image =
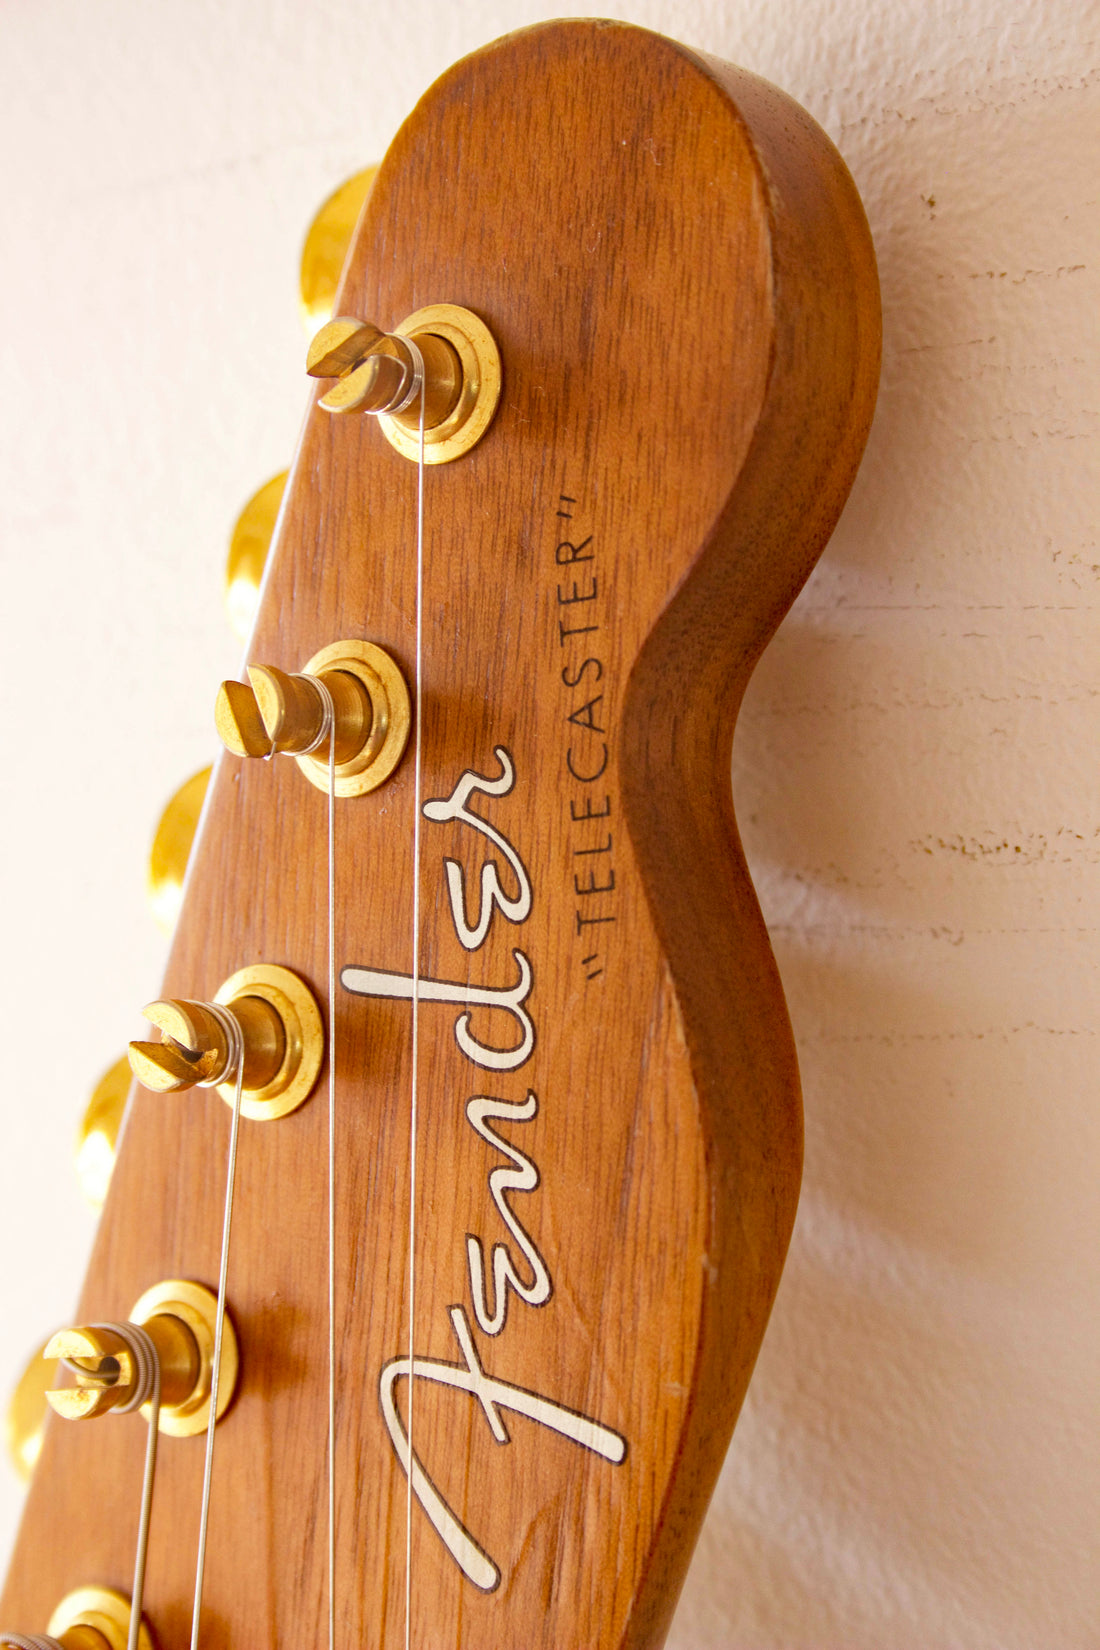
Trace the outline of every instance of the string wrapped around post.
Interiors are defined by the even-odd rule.
[[[243,1074],[245,1054],[244,1037],[240,1021],[232,1010],[214,1001],[204,1004],[206,1010],[222,1030],[225,1036],[226,1052],[223,1065],[211,1075],[199,1081],[196,1087],[215,1088],[229,1082],[239,1082]]]

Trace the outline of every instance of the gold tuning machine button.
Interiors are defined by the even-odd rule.
[[[328,791],[330,766],[329,743],[334,740],[336,795],[346,797],[364,794],[377,788],[393,773],[405,750],[411,725],[411,702],[404,678],[393,657],[372,643],[346,640],[327,647],[312,658],[301,673],[290,674],[271,666],[249,666],[247,683],[227,681],[220,688],[215,707],[216,728],[224,744],[234,754],[257,758],[286,753],[295,757],[302,772],[318,788]],[[327,723],[327,703],[320,684],[331,700],[331,728]]]
[[[262,486],[244,505],[233,528],[225,573],[225,601],[231,627],[243,642],[250,634],[258,605],[260,585],[289,474],[284,470]]]
[[[20,1479],[25,1483],[29,1482],[40,1454],[46,1418],[48,1414],[47,1394],[55,1377],[55,1364],[45,1362],[48,1342],[39,1347],[28,1362],[9,1401],[6,1417],[6,1436],[9,1457]]]
[[[169,934],[173,931],[182,903],[186,869],[212,771],[209,766],[190,777],[172,796],[161,814],[151,848],[147,874],[147,892],[154,918],[163,932]]]
[[[376,415],[387,438],[404,457],[419,459],[423,427],[423,456],[426,463],[448,462],[468,452],[484,436],[499,404],[502,385],[501,356],[490,330],[476,314],[458,306],[438,303],[417,311],[388,334],[370,322],[344,316],[326,323],[313,338],[307,354],[307,372],[312,376],[336,381],[320,398],[320,407],[333,414],[368,413]]]
[[[75,1159],[78,1184],[88,1204],[98,1213],[104,1205],[115,1161],[117,1139],[132,1081],[132,1071],[124,1055],[107,1070],[97,1083],[85,1110],[78,1130]]]
[[[335,297],[349,245],[362,208],[378,170],[375,164],[357,173],[342,184],[327,198],[311,222],[303,248],[300,269],[300,300],[303,325],[309,334],[332,317]]]
[[[227,1103],[234,1104],[239,1070],[242,1090],[241,1111],[245,1117],[263,1120],[284,1116],[305,1102],[316,1083],[324,1056],[324,1029],[320,1010],[312,991],[295,973],[278,965],[256,964],[239,971],[223,984],[212,1003],[174,999],[155,1001],[144,1010],[146,1017],[163,1032],[161,1042],[131,1042],[128,1055],[133,1073],[144,1087],[158,1093],[175,1092],[197,1086],[215,1087]]]
[[[65,1597],[55,1610],[49,1622],[47,1635],[30,1637],[0,1632],[0,1644],[31,1645],[41,1650],[101,1650],[127,1650],[132,1614],[130,1599],[123,1593],[99,1586],[78,1588]],[[139,1625],[137,1640],[138,1650],[156,1650],[152,1635],[144,1618]]]
[[[144,1330],[155,1346],[161,1374],[160,1430],[171,1435],[190,1435],[205,1429],[208,1424],[217,1315],[217,1297],[205,1286],[185,1280],[169,1280],[146,1291],[132,1309],[129,1324],[82,1326],[60,1330],[47,1345],[43,1357],[64,1361],[76,1384],[49,1390],[46,1395],[53,1410],[65,1419],[89,1419],[139,1404],[148,1419],[148,1402],[143,1400],[139,1355],[126,1331],[133,1324]],[[239,1364],[238,1342],[227,1312],[224,1321],[217,1416],[224,1414],[235,1388]]]

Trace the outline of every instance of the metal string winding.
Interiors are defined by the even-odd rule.
[[[198,1082],[196,1086],[206,1088],[216,1087],[238,1076],[243,1080],[244,1053],[244,1041],[239,1021],[231,1010],[213,1001],[204,1005],[207,1011],[217,1022],[226,1039],[226,1058],[216,1073]]]

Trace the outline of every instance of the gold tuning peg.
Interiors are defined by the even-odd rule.
[[[232,629],[244,641],[250,634],[256,611],[263,572],[289,473],[285,471],[272,478],[248,500],[237,519],[232,534],[226,568],[225,600]]]
[[[324,325],[312,340],[307,356],[307,373],[312,377],[336,379],[335,386],[319,399],[321,407],[332,413],[370,413],[402,418],[409,428],[419,429],[421,392],[424,398],[425,430],[434,430],[456,409],[462,386],[462,369],[457,353],[445,339],[424,332],[414,339],[423,361],[423,385],[417,383],[418,365],[406,339],[398,333],[386,334],[372,324],[341,316]]]
[[[171,933],[177,919],[183,896],[183,885],[188,861],[212,770],[209,766],[192,776],[171,797],[159,820],[151,849],[147,877],[147,891],[155,920],[164,932]]]
[[[356,796],[376,789],[394,771],[406,748],[411,724],[411,704],[406,684],[397,663],[382,649],[368,642],[346,641],[330,645],[312,658],[301,673],[289,674],[273,666],[249,666],[247,683],[228,681],[221,685],[215,707],[216,728],[224,744],[235,755],[264,758],[277,754],[293,754],[306,777],[321,790],[329,790],[329,737],[335,738],[335,775],[337,796]],[[326,731],[327,705],[317,683],[327,689],[332,703],[332,734]]]
[[[382,332],[375,324],[348,316],[337,317],[320,328],[307,352],[307,371],[311,376],[334,379],[333,385],[320,397],[319,406],[331,413],[373,413],[389,441],[402,455],[415,461],[420,455],[421,416],[423,420],[423,456],[426,463],[448,462],[469,451],[485,433],[495,413],[502,387],[501,361],[495,340],[485,323],[473,313],[456,305],[436,304],[414,312],[391,333]]]
[[[304,243],[300,269],[300,300],[303,323],[310,334],[331,318],[336,293],[350,241],[364,203],[378,171],[378,166],[369,166],[348,179],[327,198],[313,219]]]
[[[0,1645],[13,1641],[46,1647],[58,1645],[64,1650],[127,1650],[132,1616],[131,1601],[125,1594],[98,1585],[75,1589],[63,1599],[50,1618],[47,1638],[29,1638],[0,1632]],[[138,1627],[137,1642],[138,1650],[155,1650],[152,1636],[143,1617]]]
[[[6,1435],[8,1454],[17,1474],[24,1483],[29,1482],[40,1453],[45,1423],[48,1412],[47,1393],[55,1381],[56,1363],[46,1361],[47,1342],[36,1350],[21,1375],[9,1401],[6,1417]]]
[[[236,1077],[225,1019],[209,1004],[184,1000],[166,1000],[150,1003],[144,1010],[145,1017],[162,1032],[162,1042],[130,1044],[130,1065],[144,1086],[160,1093],[175,1092],[198,1084],[222,1082],[229,1071]],[[244,1086],[251,1092],[269,1085],[280,1068],[286,1052],[286,1036],[275,1008],[261,998],[244,996],[235,1001],[234,1012],[242,1033]]]
[[[324,1032],[320,1010],[310,988],[295,974],[279,965],[257,964],[241,970],[222,985],[212,1003],[177,999],[155,1001],[144,1010],[146,1017],[163,1032],[161,1042],[132,1042],[129,1047],[130,1067],[140,1083],[155,1093],[174,1093],[198,1085],[215,1088],[231,1104],[235,1101],[238,1065],[241,1069],[242,1115],[257,1120],[283,1116],[305,1102],[314,1086],[324,1057]]]
[[[220,689],[214,714],[218,733],[230,751],[241,756],[266,757],[273,754],[300,754],[328,750],[329,738],[324,732],[326,705],[316,686],[319,680],[332,698],[336,765],[346,764],[364,748],[371,734],[373,719],[372,700],[360,680],[345,671],[325,671],[319,676],[287,674],[271,666],[249,666],[249,685],[227,681]]]
[[[129,1323],[70,1327],[57,1332],[47,1344],[44,1357],[64,1362],[74,1384],[47,1389],[46,1399],[57,1414],[68,1420],[92,1419],[142,1400],[140,1350],[127,1332],[131,1324],[143,1329],[154,1345],[160,1367],[161,1387],[160,1431],[181,1437],[204,1430],[208,1422],[217,1321],[217,1298],[207,1287],[191,1281],[174,1279],[155,1285],[144,1293],[131,1311]],[[228,1312],[224,1319],[218,1398],[219,1419],[233,1396],[239,1364],[238,1343]],[[148,1417],[148,1402],[140,1404]]]
[[[57,1606],[48,1624],[48,1633],[67,1650],[127,1650],[132,1613],[130,1597],[120,1592],[100,1586],[88,1586],[74,1590]],[[138,1650],[154,1650],[154,1640],[143,1616],[138,1632]]]
[[[81,1191],[92,1208],[99,1212],[104,1204],[115,1160],[116,1144],[133,1076],[128,1061],[124,1055],[107,1070],[96,1085],[83,1115],[78,1132],[76,1152],[76,1172]]]

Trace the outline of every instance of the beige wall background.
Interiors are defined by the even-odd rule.
[[[734,784],[744,835],[789,996],[806,1089],[807,1151],[804,1202],[778,1306],[675,1625],[674,1650],[1083,1650],[1100,1643],[1097,1234],[1100,843],[1100,553],[1097,548],[1100,22],[1095,0],[805,0],[797,8],[750,0],[638,0],[602,7],[744,64],[787,88],[822,121],[846,155],[866,203],[881,260],[886,347],[880,404],[865,464],[838,533],[755,676],[736,741]],[[298,3],[9,0],[0,5],[0,145],[4,225],[0,286],[0,541],[4,617],[1,877],[4,1149],[0,1163],[2,1374],[13,1381],[29,1349],[71,1311],[92,1228],[70,1176],[71,1136],[92,1080],[141,1027],[139,1006],[155,993],[164,948],[143,907],[143,861],[162,800],[213,753],[212,690],[239,662],[219,604],[226,534],[244,498],[288,460],[305,399],[295,288],[299,240],[318,201],[344,176],[379,154],[424,87],[458,55],[548,11],[511,0]],[[0,1538],[12,1530],[20,1492],[4,1479]]]

